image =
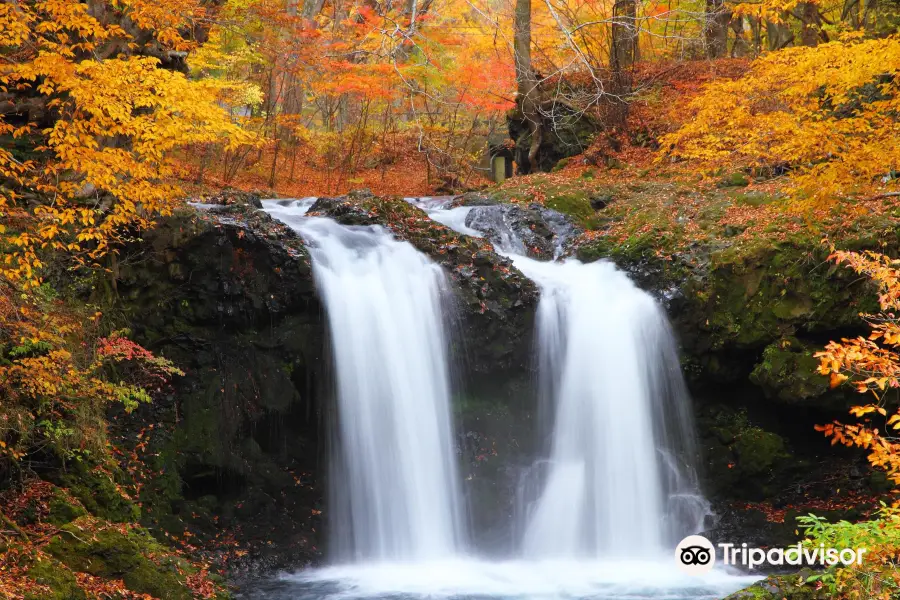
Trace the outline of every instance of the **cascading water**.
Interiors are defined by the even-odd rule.
[[[333,454],[331,528],[341,564],[284,576],[251,592],[250,597],[262,600],[306,598],[406,600],[477,597],[534,600],[556,597],[597,600],[640,599],[713,600],[756,580],[715,571],[699,581],[677,570],[672,556],[658,555],[684,534],[697,530],[707,510],[685,458],[692,455],[690,419],[677,357],[665,317],[655,302],[610,263],[540,262],[522,256],[531,228],[512,230],[510,209],[450,208],[448,199],[431,198],[415,200],[434,219],[468,235],[484,234],[540,287],[538,342],[543,387],[552,413],[549,456],[539,462],[520,554],[513,560],[490,562],[460,553],[460,501],[451,437],[446,347],[441,319],[443,275],[437,266],[378,227],[344,227],[327,219],[304,217],[314,199],[265,202],[267,212],[297,230],[310,246],[316,280],[328,313],[336,373],[338,423]],[[548,220],[554,244],[567,235],[566,224]]]
[[[459,545],[461,514],[451,427],[449,382],[442,305],[445,282],[441,269],[405,242],[399,242],[380,227],[346,227],[324,218],[305,218],[310,202],[299,202],[283,206],[267,204],[269,212],[295,229],[309,243],[316,283],[327,312],[336,378],[337,416],[331,475],[331,528],[338,560],[365,561],[431,560],[454,555]]]
[[[539,262],[516,256],[515,264],[539,285],[542,293],[538,316],[538,347],[543,385],[556,409],[544,488],[533,507],[522,542],[523,555],[535,557],[636,557],[657,555],[683,537],[700,530],[709,507],[698,492],[691,468],[682,461],[692,455],[693,445],[689,407],[666,318],[654,300],[611,263]]]
[[[552,416],[550,457],[536,465],[544,483],[527,516],[522,541],[522,555],[535,558],[655,557],[687,535],[701,530],[710,509],[699,490],[690,460],[695,454],[690,406],[668,320],[656,301],[607,261],[584,264],[576,260],[542,262],[523,256],[526,245],[519,232],[528,230],[508,224],[508,212],[491,205],[466,214],[465,226],[489,230],[496,249],[511,258],[516,266],[542,289],[537,318],[537,348],[544,414]],[[539,208],[554,235],[557,257],[571,229],[559,213]]]

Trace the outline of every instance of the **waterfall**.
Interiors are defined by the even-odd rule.
[[[671,552],[680,537],[700,530],[708,510],[689,462],[695,455],[690,412],[677,353],[664,313],[655,301],[608,261],[584,264],[574,260],[539,262],[521,255],[531,241],[552,245],[550,254],[559,256],[572,228],[560,219],[540,234],[518,221],[510,208],[451,207],[448,198],[411,199],[436,220],[468,235],[483,235],[541,288],[536,338],[547,452],[535,461],[516,498],[522,508],[519,552],[505,560],[489,561],[461,551],[462,505],[451,432],[446,341],[443,325],[445,277],[435,263],[378,227],[345,227],[325,218],[304,216],[315,199],[266,201],[265,210],[301,234],[310,250],[316,283],[327,312],[336,382],[336,418],[331,449],[329,525],[336,565],[279,576],[270,589],[259,589],[258,600],[306,598],[375,600],[489,598],[651,599],[714,600],[757,580],[716,570],[699,580],[678,570]]]
[[[543,490],[532,506],[522,541],[523,555],[537,558],[654,557],[683,537],[701,529],[709,507],[698,491],[692,468],[684,462],[695,454],[689,402],[681,376],[678,357],[665,315],[657,303],[611,263],[541,262],[517,256],[514,263],[541,287],[537,342],[542,386],[554,410],[549,460],[538,464],[545,469]]]
[[[330,478],[330,524],[334,557],[341,562],[434,560],[455,555],[460,542],[461,505],[452,435],[446,334],[443,327],[445,279],[441,269],[407,243],[398,241],[380,227],[347,227],[324,218],[304,218],[308,203],[266,206],[268,211],[300,233],[310,248],[316,285],[326,309],[335,371],[337,422],[334,428]]]

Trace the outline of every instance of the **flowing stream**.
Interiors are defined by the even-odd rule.
[[[407,243],[398,241],[380,227],[347,227],[325,218],[305,218],[310,202],[273,207],[270,212],[296,230],[310,246],[316,285],[326,307],[336,380],[337,419],[332,450],[330,527],[335,559],[342,561],[432,560],[455,555],[461,539],[460,495],[453,451],[448,366],[442,309],[445,281],[441,269]]]
[[[672,551],[679,538],[699,530],[708,511],[689,461],[694,454],[691,418],[676,351],[665,316],[654,300],[609,263],[541,262],[522,256],[523,241],[502,223],[503,213],[482,213],[480,208],[450,208],[447,198],[410,199],[437,221],[468,235],[489,234],[478,225],[489,221],[495,247],[541,288],[537,338],[548,453],[536,460],[523,485],[520,550],[506,561],[480,559],[466,544],[452,430],[447,339],[444,328],[446,282],[440,268],[410,245],[396,240],[381,227],[345,227],[325,218],[304,216],[315,199],[266,202],[263,209],[298,232],[310,247],[316,284],[327,313],[335,373],[337,421],[331,450],[330,519],[333,566],[284,575],[256,587],[245,596],[257,599],[373,598],[397,600],[427,598],[592,599],[717,599],[756,580],[717,571],[698,579],[677,570]]]

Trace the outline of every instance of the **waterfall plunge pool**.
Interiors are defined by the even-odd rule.
[[[463,558],[425,562],[356,564],[330,567],[281,575],[265,582],[256,582],[239,597],[249,600],[288,600],[371,599],[387,600],[462,599],[540,600],[553,599],[582,600],[716,600],[753,583],[760,577],[732,574],[720,569],[699,577],[684,574],[676,568],[674,556],[653,560],[601,560],[582,561],[574,560],[506,561],[494,562]]]

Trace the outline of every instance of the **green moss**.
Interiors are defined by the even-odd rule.
[[[158,543],[144,531],[139,529],[129,529],[124,532],[117,529],[103,529],[91,531],[91,523],[76,521],[62,527],[60,534],[51,540],[47,547],[48,553],[74,571],[87,573],[99,577],[115,579],[121,579],[129,590],[171,600],[190,600],[191,594],[185,583],[185,575],[195,571],[186,560],[167,553],[167,549]]]
[[[684,287],[695,329],[687,338],[702,339],[709,350],[731,348],[763,348],[780,337],[793,335],[799,330],[810,333],[860,325],[859,312],[875,310],[874,298],[860,289],[864,284],[847,271],[827,262],[828,250],[816,240],[796,236],[784,241],[759,240],[735,245],[712,254],[704,277],[691,279]]]
[[[547,207],[572,217],[575,222],[585,229],[596,229],[604,223],[599,219],[597,212],[591,205],[591,198],[603,196],[619,199],[621,191],[610,186],[597,184],[594,179],[595,173],[589,168],[577,179],[565,179],[561,176],[534,175],[519,181],[513,180],[490,192],[490,199],[494,202],[529,203],[537,199]]]
[[[740,172],[736,172],[728,175],[719,180],[718,185],[720,187],[744,187],[749,186],[750,182],[746,175]]]
[[[806,583],[810,576],[817,574],[821,574],[807,568],[797,573],[771,576],[729,596],[723,600],[829,600],[833,597],[827,588],[820,589],[813,583]]]
[[[567,157],[557,161],[553,168],[551,172],[557,172],[565,168],[571,161],[571,157]]]
[[[750,419],[745,411],[737,411],[726,405],[705,406],[698,414],[698,429],[703,432],[703,441],[710,478],[706,486],[714,495],[732,498],[768,498],[782,489],[795,476],[798,469],[804,468],[804,463],[793,455],[782,437],[761,427]]]
[[[68,488],[70,493],[92,514],[105,520],[116,522],[132,522],[138,520],[140,516],[140,511],[138,507],[119,493],[116,484],[104,470],[93,470],[84,462],[74,462],[67,467],[67,471],[61,475],[60,480],[62,487]],[[116,469],[111,469],[114,474]]]
[[[469,395],[460,395],[453,398],[452,408],[457,417],[464,419],[471,418],[477,418],[485,415],[494,416],[510,416],[510,410],[509,404],[503,400],[494,401],[480,397]]]
[[[28,569],[27,576],[38,584],[50,588],[49,593],[45,592],[40,593],[32,591],[27,592],[25,596],[26,600],[86,600],[87,596],[78,585],[75,577],[71,571],[52,560],[41,560],[36,562]]]
[[[752,428],[742,432],[733,445],[738,461],[738,468],[749,475],[757,475],[770,472],[782,461],[791,460],[791,455],[787,452],[784,440],[776,434],[757,428]]]
[[[584,191],[573,191],[569,192],[563,192],[551,193],[545,200],[545,206],[549,208],[572,217],[578,222],[583,225],[587,224],[588,219],[594,216],[595,210],[591,207],[588,193]]]
[[[829,391],[828,379],[817,372],[819,362],[814,355],[815,351],[793,337],[785,337],[767,346],[763,353],[761,362],[757,364],[750,376],[751,381],[762,388],[767,396],[791,403],[799,403],[812,399],[817,403],[821,402],[818,398]]]
[[[47,520],[52,524],[59,526],[64,525],[88,513],[82,506],[70,502],[63,492],[57,489],[54,493],[49,502],[50,513]]]

